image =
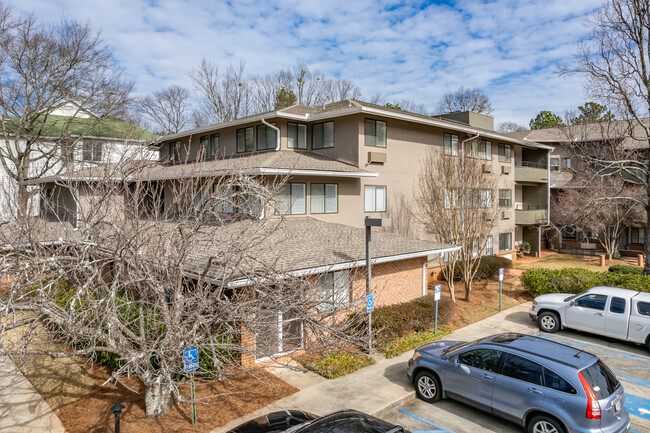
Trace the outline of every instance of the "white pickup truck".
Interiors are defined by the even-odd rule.
[[[647,345],[650,349],[650,294],[626,289],[607,287],[594,287],[579,295],[563,294],[549,294],[536,297],[529,312],[529,317],[537,322],[541,331],[553,333],[563,328],[570,328]]]

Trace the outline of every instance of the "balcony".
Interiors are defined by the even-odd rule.
[[[515,209],[515,225],[527,225],[544,224],[547,222],[547,218],[548,214],[547,205],[521,205]]]
[[[515,181],[518,182],[541,183],[548,183],[548,172],[546,164],[524,161],[516,162],[515,173]]]

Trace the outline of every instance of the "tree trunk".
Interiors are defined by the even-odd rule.
[[[650,205],[646,207],[646,225],[644,237],[644,275],[650,275],[650,263],[648,263],[648,259],[650,256]]]
[[[27,217],[28,215],[29,192],[26,185],[20,183],[18,186],[18,217],[23,218]]]
[[[172,395],[170,385],[165,381],[163,381],[163,377],[158,376],[146,384],[145,399],[146,417],[159,418],[165,415],[170,411],[172,404]]]

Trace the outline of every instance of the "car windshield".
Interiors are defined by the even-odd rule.
[[[480,339],[464,343],[460,343],[455,345],[450,346],[442,351],[441,350],[441,355],[445,355],[451,353],[453,353],[464,348],[477,344],[482,340]]]
[[[599,360],[597,362],[581,371],[586,380],[599,400],[606,398],[616,391],[620,385],[614,374],[611,371],[604,363]]]
[[[573,295],[566,297],[563,301],[563,302],[567,302],[577,297],[582,295],[583,294],[587,292],[583,292],[583,293]]]

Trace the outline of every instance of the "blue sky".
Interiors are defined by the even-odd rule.
[[[406,99],[433,108],[443,93],[463,85],[479,88],[492,99],[496,124],[510,119],[524,125],[543,108],[560,113],[584,103],[583,77],[559,77],[556,72],[558,65],[572,64],[578,42],[590,36],[583,17],[600,6],[601,0],[398,1],[356,0],[299,1],[279,0],[269,3],[245,0],[221,1],[122,0],[7,0],[18,11],[33,12],[41,20],[57,20],[62,14],[91,24],[102,31],[103,38],[114,50],[117,61],[137,84],[137,92],[143,94],[174,84],[191,85],[186,73],[204,57],[223,67],[244,60],[249,72],[259,74],[303,63],[326,74],[351,79],[362,89],[363,100],[379,93],[391,100]]]

